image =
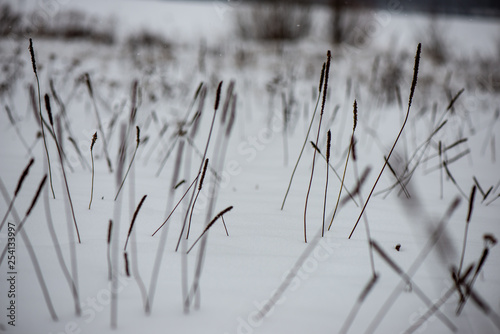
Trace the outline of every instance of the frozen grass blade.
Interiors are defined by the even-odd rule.
[[[40,120],[40,124],[42,136],[44,144],[45,151],[47,159],[49,174],[50,185],[53,197],[55,200],[55,195],[53,187],[51,167],[50,160],[44,128],[44,121],[42,114],[41,100],[40,85],[39,79],[37,71],[36,61],[34,51],[32,39],[30,37],[29,42],[29,52],[30,52],[33,71],[35,75],[37,83],[38,99],[38,109]],[[45,124],[49,129],[46,123]]]
[[[93,152],[93,148],[97,139],[97,132],[95,132],[92,138],[91,147],[90,145],[91,163],[91,193],[89,205],[89,210],[90,210],[92,202],[93,197],[94,181],[94,163]]]
[[[411,88],[410,89],[410,93],[407,112],[404,120],[400,130],[386,159],[378,176],[367,198],[365,203],[355,224],[348,238],[351,238],[365,210],[382,175],[384,170],[387,165],[387,161],[389,160],[400,137],[404,129],[408,119],[412,101],[414,94],[417,82],[419,64],[420,60],[421,48],[421,43],[419,43],[417,47],[414,66],[414,70]]]

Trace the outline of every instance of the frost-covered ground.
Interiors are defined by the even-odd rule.
[[[349,333],[371,332],[374,319],[382,319],[376,333],[403,333],[436,302],[441,302],[439,316],[433,315],[416,332],[448,333],[454,325],[458,333],[498,333],[500,306],[500,256],[498,247],[484,241],[484,234],[500,236],[500,185],[498,148],[500,85],[500,22],[491,19],[443,17],[429,18],[407,14],[393,7],[371,14],[356,28],[365,39],[364,45],[330,46],[326,32],[328,16],[323,8],[314,8],[312,33],[298,42],[274,43],[243,40],[236,34],[235,13],[246,8],[241,4],[187,2],[63,1],[48,10],[42,3],[27,1],[13,6],[27,12],[46,10],[49,16],[74,9],[93,17],[92,25],[116,30],[114,43],[34,37],[33,41],[40,84],[43,117],[48,121],[43,96],[49,94],[54,117],[61,120],[66,173],[81,240],[78,245],[55,143],[45,127],[56,199],[52,198],[48,180],[24,227],[37,259],[58,320],[52,320],[22,234],[15,237],[15,252],[9,252],[1,264],[0,333],[111,333],[112,291],[117,291],[117,327],[119,333],[157,332],[192,333],[338,333],[355,313]],[[389,162],[406,184],[405,164],[415,171],[406,186],[410,199],[396,186],[390,193],[382,192],[397,181],[389,168],[385,169],[364,213],[372,238],[403,272],[419,266],[407,285],[379,252],[372,253],[377,280],[358,309],[355,303],[372,276],[366,226],[363,218],[351,238],[347,239],[362,209],[342,194],[340,210],[323,238],[315,238],[322,225],[326,161],[317,154],[307,213],[307,245],[304,241],[304,204],[313,161],[313,148],[307,144],[284,207],[280,209],[294,165],[304,141],[317,98],[321,68],[329,48],[333,54],[318,148],[326,153],[326,131],[332,131],[331,165],[342,175],[353,124],[352,104],[357,99],[358,125],[355,132],[357,161],[349,160],[344,184],[352,192],[365,168],[371,168],[357,202],[367,199],[403,122],[413,74],[414,57],[418,42],[423,44],[418,81],[408,121]],[[33,156],[34,163],[13,205],[22,220],[46,169],[45,150],[31,100],[30,85],[34,88],[36,107],[38,95],[26,39],[0,39],[0,58],[2,63],[0,176],[11,199],[23,169]],[[222,80],[221,100],[207,154],[210,168],[194,210],[189,239],[175,252],[191,191],[157,235],[150,236],[166,218],[197,175],[210,128],[217,87]],[[478,184],[468,231],[462,274],[471,263],[478,264],[486,244],[490,250],[471,287],[476,297],[468,299],[459,317],[455,313],[461,297],[453,287],[450,269],[459,266],[474,176]],[[133,214],[145,194],[127,249],[131,267],[137,269],[149,295],[158,249],[163,254],[150,314],[146,314],[141,289],[134,276],[126,277],[123,249]],[[202,241],[187,256],[183,255],[215,215],[230,205],[234,208],[223,216],[229,237],[219,219],[207,234],[198,295],[184,308],[185,289],[192,286]],[[141,129],[141,143],[119,198],[114,202],[121,129],[127,128],[125,169],[130,162],[136,146],[134,125]],[[108,280],[107,241],[109,219],[114,221],[112,240],[117,261],[114,289]],[[236,98],[233,131],[225,138],[230,116],[222,123],[222,111],[232,79]],[[338,195],[340,182],[330,169],[326,211],[328,226]],[[106,163],[103,138],[84,74],[89,75],[114,171],[110,172]],[[145,31],[155,33],[165,44],[133,46],[128,38]],[[94,200],[89,211],[91,188],[91,139],[96,130]],[[20,227],[13,209],[0,233],[1,249],[8,243],[8,226]],[[195,114],[204,94],[195,94],[201,82],[206,95],[196,134],[192,134]],[[443,62],[433,58],[432,30],[446,51]],[[376,315],[394,290],[400,292],[383,318]],[[48,210],[64,257],[61,262],[49,227]],[[69,277],[74,279],[82,313],[77,317]],[[447,225],[434,246],[431,236],[441,220]],[[315,141],[320,117],[318,110],[308,139]],[[15,327],[9,325],[9,304],[15,301]],[[9,206],[3,189],[0,210],[2,219]],[[210,212],[210,192],[216,183],[219,192]],[[457,209],[447,215],[454,198],[462,199]],[[67,118],[63,117],[55,95],[64,103]],[[9,270],[8,255],[15,255],[15,266]],[[130,109],[137,107],[135,119],[129,123]],[[72,266],[71,249],[76,249],[76,266]],[[464,88],[450,109],[450,101]],[[162,160],[173,150],[162,170]],[[264,318],[257,316],[269,304]],[[443,160],[456,183],[446,173]],[[476,274],[475,265],[466,283]],[[82,152],[80,157],[69,136]],[[15,275],[13,286],[6,280]],[[428,250],[425,260],[418,257]]]

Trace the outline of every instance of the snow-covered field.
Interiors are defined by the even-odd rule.
[[[399,333],[414,329],[418,333],[498,333],[500,329],[500,252],[493,242],[500,230],[500,182],[498,149],[500,100],[500,22],[494,19],[419,16],[405,13],[398,6],[367,14],[355,28],[365,43],[332,46],[327,36],[328,14],[324,8],[312,7],[312,31],[299,41],[275,43],[244,40],[237,35],[236,12],[249,9],[239,2],[62,1],[23,1],[11,6],[27,13],[41,13],[54,22],[58,14],[74,10],[91,17],[91,26],[114,30],[114,43],[34,37],[33,44],[40,86],[42,116],[49,123],[44,96],[49,95],[57,136],[65,155],[64,168],[74,210],[73,220],[56,143],[45,126],[55,200],[48,180],[21,230],[21,224],[48,166],[39,122],[37,84],[30,58],[28,38],[0,38],[1,86],[0,138],[1,218],[6,214],[24,168],[35,159],[0,231],[0,250],[8,249],[0,265],[0,332],[11,333],[268,333]],[[369,172],[353,202],[344,189],[330,230],[320,239],[327,173],[326,160],[316,153],[306,217],[308,242],[304,244],[304,209],[315,149],[307,142],[282,211],[282,202],[317,102],[320,74],[328,49],[332,54],[326,101],[317,147],[325,155],[327,131],[332,130],[331,164],[342,178],[353,127],[353,101],[357,100],[356,160],[348,159],[344,186],[353,193],[362,175]],[[208,170],[192,216],[189,239],[183,226],[198,174],[209,134]],[[417,85],[406,125],[385,168],[384,162],[402,126],[407,109],[418,42],[422,43]],[[326,201],[326,228],[331,221],[341,183],[330,168]],[[451,274],[459,266],[464,253],[461,274],[474,265],[460,286],[466,302],[462,303]],[[127,277],[123,248],[136,209],[143,196],[147,195],[137,215],[127,247],[130,273]],[[232,205],[232,209],[224,214],[186,256],[187,251],[217,214]],[[149,46],[131,43],[130,36],[139,36],[142,31],[157,37]],[[97,140],[93,149],[95,174],[91,209],[91,141],[97,131]],[[307,141],[316,141],[320,118],[319,106]],[[108,221],[113,220],[110,249],[112,280],[108,280]],[[189,188],[189,191],[159,233],[151,237]],[[211,132],[217,88],[222,80],[220,103]],[[137,147],[136,155],[118,198],[113,200]],[[444,60],[437,59],[433,41],[444,48]],[[125,155],[121,174],[119,150],[124,137]],[[430,309],[432,315],[417,328],[412,328]],[[359,225],[348,239],[368,197]],[[464,233],[470,209],[470,220],[464,250]],[[44,284],[32,261],[36,256]],[[469,204],[473,186],[477,186],[473,204]],[[140,144],[136,145],[136,126],[140,128]],[[80,316],[76,314],[75,293],[79,301]],[[227,100],[229,109],[224,120],[223,111]],[[75,221],[82,241],[78,244]],[[107,150],[113,171],[107,166]]]

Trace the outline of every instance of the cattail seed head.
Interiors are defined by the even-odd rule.
[[[33,45],[32,39],[30,37],[29,42],[29,51],[31,56],[31,60],[34,73],[37,75],[37,70],[35,57]]]
[[[50,98],[48,94],[45,94],[44,98],[45,102],[45,105],[49,119],[49,122],[52,127],[53,125],[53,118],[51,110],[50,102]]]
[[[357,102],[358,101],[354,100],[353,109],[353,132],[355,131],[357,124]]]
[[[214,110],[217,110],[219,106],[221,91],[223,81],[220,81],[219,85],[218,86],[216,94],[216,98],[214,108]]]
[[[327,135],[327,147],[326,156],[327,164],[329,163],[330,157],[331,141],[331,130],[328,130]]]
[[[90,150],[92,151],[94,146],[97,139],[97,132],[95,132],[92,138],[91,147],[90,145]]]

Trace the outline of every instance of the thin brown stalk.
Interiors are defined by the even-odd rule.
[[[133,227],[138,214],[147,196],[148,195],[144,195],[138,205],[133,215],[133,216],[129,229],[124,247],[124,251],[126,251],[127,246],[130,236],[132,232]]]
[[[322,228],[322,237],[324,237],[325,216],[326,212],[327,196],[328,189],[329,169],[330,156],[331,144],[331,132],[332,131],[328,130],[327,135],[327,141],[326,160],[326,164],[327,162],[326,169],[326,176],[325,187],[323,211]]]
[[[193,212],[199,195],[201,191],[203,186],[203,182],[205,178],[206,173],[208,164],[210,159],[206,158],[205,161],[199,182],[197,192],[192,205],[191,208],[191,212],[189,216],[188,226],[187,228],[186,235],[186,239],[190,238],[189,237],[190,230]]]
[[[131,160],[128,166],[127,170],[123,179],[120,185],[114,200],[116,201],[121,190],[128,175],[135,158],[136,154],[140,144],[140,129],[137,125],[136,127],[136,146]]]
[[[35,75],[37,83],[38,99],[38,109],[40,120],[40,124],[42,136],[44,144],[45,151],[47,158],[50,184],[53,197],[55,200],[55,195],[53,187],[51,167],[49,154],[45,135],[43,119],[42,112],[41,101],[40,84],[38,75],[32,39],[30,37],[29,42],[29,52],[30,52],[33,71]]]
[[[92,202],[93,197],[94,181],[94,165],[93,148],[97,139],[97,132],[95,132],[92,138],[91,147],[90,145],[91,163],[91,193],[89,205],[89,210],[90,210]]]
[[[62,171],[66,192],[68,196],[68,200],[70,207],[74,224],[76,231],[78,242],[81,243],[80,235],[75,215],[71,196],[67,180],[63,158],[63,154],[62,152],[61,145],[59,142],[60,138],[56,136],[55,140]],[[51,126],[54,133],[56,133],[54,126],[53,119],[51,111],[50,102],[50,98],[46,93],[45,98],[45,103]]]
[[[350,154],[352,149],[353,139],[355,131],[357,124],[357,102],[358,101],[354,100],[353,109],[353,128],[348,150],[345,163],[340,190],[339,188],[339,193],[334,211],[328,228],[329,231],[331,227],[337,211],[341,196],[347,168],[349,159],[351,154]]]
[[[303,153],[308,140],[309,136],[314,120],[318,107],[321,96],[322,87],[325,73],[326,63],[323,63],[319,85],[318,95],[315,106],[309,125],[304,142],[298,157],[291,175],[285,195],[281,206],[281,210],[283,210],[288,194],[290,190],[293,179],[299,163]]]
[[[205,228],[201,234],[187,251],[188,254],[196,244],[203,236],[215,223],[215,222],[225,214],[233,209],[233,206],[230,206],[228,207],[217,214],[209,223]]]
[[[92,84],[88,73],[85,73],[85,80],[88,91],[92,101],[97,121],[98,125],[98,128],[101,133],[101,135],[103,142],[103,147],[107,162],[108,167],[110,172],[114,172],[113,171],[111,160],[108,151],[108,146],[101,120],[97,106],[95,98]]]
[[[180,199],[174,207],[170,214],[167,217],[163,223],[156,229],[152,235],[153,236],[167,223],[169,219],[175,211],[176,209],[182,201],[187,194],[198,178],[197,176],[192,182],[188,188]]]
[[[108,226],[107,243],[107,253],[108,273],[108,280],[111,281],[112,277],[111,257],[111,243],[113,226],[113,222],[110,218]]]
[[[220,96],[220,92],[222,87],[223,82],[221,81],[218,86],[216,96],[216,101],[214,107],[214,111],[210,128],[203,155],[198,172],[198,175],[200,175],[202,171],[203,165],[205,161],[208,149],[217,113]],[[175,250],[176,251],[178,250],[182,237],[183,237],[187,222],[188,216],[190,211],[189,208],[186,212],[180,234],[177,243]],[[195,195],[195,191],[193,191],[190,200],[188,207],[191,207],[193,203]]]
[[[359,207],[359,205],[354,197],[354,196],[349,190],[345,184],[344,183],[343,187],[345,191],[346,191],[350,198],[356,206],[357,207]],[[314,150],[318,151],[317,152],[325,161],[326,163],[326,157],[321,151],[314,143],[313,141],[310,141],[310,143]],[[333,171],[337,179],[341,182],[342,178],[341,177],[331,163],[328,163],[329,168]]]
[[[328,84],[328,80],[330,68],[331,58],[331,53],[329,49],[327,52],[327,58],[325,70],[325,76],[323,90],[323,96],[321,108],[320,113],[320,118],[317,133],[315,145],[317,146],[318,144],[320,133],[322,120],[326,101],[326,97]],[[306,244],[307,242],[307,209],[309,197],[313,179],[315,165],[316,149],[313,153],[313,157],[311,173],[305,201],[303,218],[304,222],[304,238]]]
[[[357,220],[349,236],[349,240],[351,238],[354,232],[356,227],[360,220],[378,183],[387,164],[387,160],[389,160],[400,137],[403,131],[408,119],[412,101],[414,94],[417,82],[419,64],[420,60],[421,46],[420,42],[417,47],[414,66],[414,70],[411,88],[410,89],[410,93],[407,112],[404,120],[400,130],[390,150],[379,174],[368,196]]]

